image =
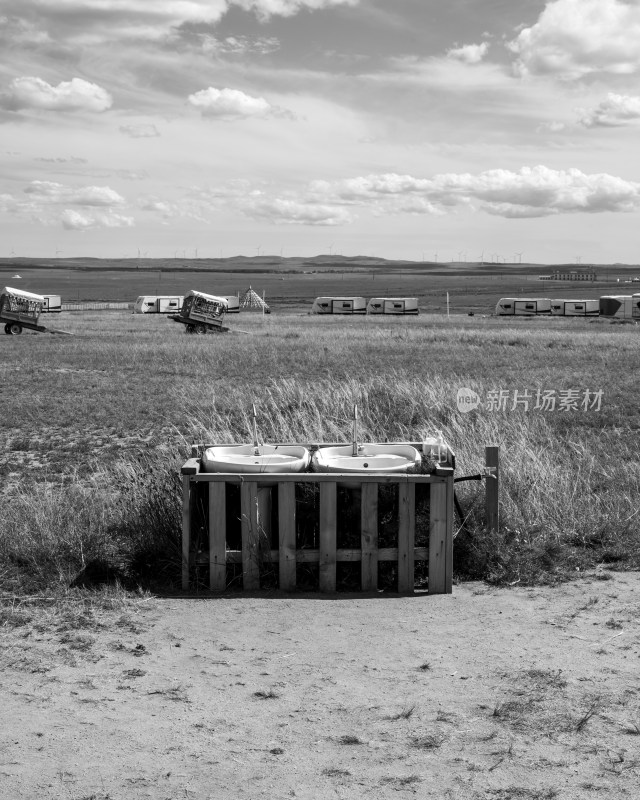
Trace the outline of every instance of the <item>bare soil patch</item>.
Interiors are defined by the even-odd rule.
[[[0,795],[15,799],[217,798],[382,798],[409,795],[438,798],[538,798],[635,797],[640,776],[640,573],[599,573],[560,587],[494,589],[478,582],[455,586],[453,596],[300,597],[269,595],[190,599],[135,598],[105,610],[98,602],[61,604],[5,603],[0,613],[3,723]]]

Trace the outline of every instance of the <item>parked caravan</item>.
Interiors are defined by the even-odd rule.
[[[45,331],[46,327],[39,325],[39,319],[44,303],[44,297],[39,295],[5,286],[0,292],[0,324],[4,322],[4,332],[9,335],[18,335],[22,333],[23,328],[36,331]]]
[[[222,296],[228,301],[227,313],[240,313],[240,299],[238,295],[231,295],[229,296]]]
[[[599,301],[599,311],[600,315],[605,317],[640,321],[640,293],[634,295],[602,296]]]
[[[319,297],[315,299],[312,308],[312,313],[319,314],[365,314],[367,309],[367,303],[365,298],[361,297]]]
[[[500,315],[534,316],[539,315],[547,315],[551,313],[551,300],[546,298],[501,298],[496,305],[495,314]]]
[[[174,313],[180,310],[184,298],[181,296],[139,296],[134,305],[134,313],[142,314],[147,313]]]
[[[367,314],[407,315],[405,314],[417,315],[419,312],[417,298],[371,298],[367,305]]]
[[[44,301],[44,305],[42,309],[43,313],[49,312],[50,313],[60,313],[62,310],[62,306],[61,295],[56,295],[47,294],[43,295]]]
[[[577,300],[551,299],[551,314],[555,315],[575,317],[576,316],[599,316],[599,299]]]

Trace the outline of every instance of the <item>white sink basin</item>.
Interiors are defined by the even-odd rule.
[[[417,449],[409,445],[373,444],[363,444],[358,447],[358,453],[354,457],[352,445],[322,448],[316,451],[312,458],[312,467],[314,471],[321,472],[352,473],[376,473],[405,472],[421,464],[421,455]]]
[[[205,450],[202,460],[202,468],[204,472],[241,473],[284,473],[301,472],[308,466],[310,458],[308,450],[301,446],[294,446],[260,445],[256,448],[253,444],[241,445],[212,447]]]

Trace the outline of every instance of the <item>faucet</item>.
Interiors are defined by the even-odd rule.
[[[357,425],[358,415],[357,404],[354,404],[353,419],[353,433],[352,456],[355,457],[358,455],[358,451],[362,449],[358,447],[357,438]]]
[[[256,419],[257,415],[255,404],[252,404],[253,418],[253,438],[254,456],[260,455],[259,448],[257,430],[257,423]]]

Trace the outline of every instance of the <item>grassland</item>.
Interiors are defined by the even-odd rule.
[[[222,336],[190,337],[168,319],[120,312],[63,313],[54,323],[74,336],[0,336],[0,365],[3,516],[0,522],[0,578],[7,589],[22,591],[67,586],[80,576],[109,571],[129,583],[171,589],[178,575],[179,497],[175,477],[192,441],[229,442],[249,440],[251,404],[258,406],[260,435],[267,441],[349,441],[353,403],[360,407],[362,440],[398,439],[417,440],[440,429],[457,453],[459,475],[478,472],[486,444],[502,446],[501,531],[490,537],[485,533],[480,489],[473,483],[458,488],[469,530],[456,536],[454,570],[459,578],[484,579],[498,583],[558,581],[602,562],[613,568],[635,568],[640,563],[639,472],[636,437],[640,426],[636,377],[638,328],[581,320],[515,320],[426,314],[412,319],[320,318],[303,314],[241,315],[231,320],[232,333]],[[541,410],[512,408],[514,391],[603,391],[600,410]],[[506,409],[458,412],[455,395],[460,386],[474,389],[485,402],[489,392],[504,389],[511,397]]]

